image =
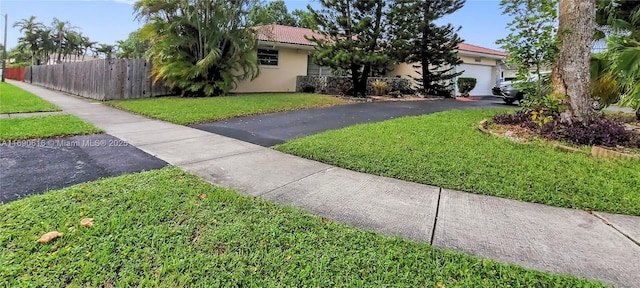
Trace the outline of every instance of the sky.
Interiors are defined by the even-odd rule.
[[[136,21],[132,5],[136,0],[0,0],[0,14],[8,14],[7,48],[15,47],[21,34],[18,28],[12,27],[15,22],[33,15],[38,21],[50,25],[54,17],[64,21],[68,21],[87,37],[96,42],[114,45],[116,41],[126,39],[129,33],[134,31],[144,24]],[[494,49],[501,50],[495,41],[506,36],[508,32],[506,28],[507,23],[511,20],[508,16],[502,15],[498,0],[467,0],[464,7],[452,14],[444,17],[438,22],[442,24],[448,23],[462,27],[459,33],[466,43]],[[297,9],[306,9],[307,4],[317,7],[318,3],[299,0],[285,0],[285,3],[290,11]],[[4,28],[4,22],[0,17],[0,27]]]

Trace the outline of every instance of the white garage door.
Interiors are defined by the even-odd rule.
[[[469,77],[476,78],[477,82],[476,86],[470,93],[471,96],[478,96],[491,95],[491,89],[495,83],[492,82],[493,76],[493,66],[478,65],[466,64],[462,64],[456,67],[457,71],[465,70],[459,77]]]

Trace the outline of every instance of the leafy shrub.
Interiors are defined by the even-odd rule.
[[[542,105],[546,97],[552,93],[552,88],[551,83],[550,74],[541,74],[537,80],[530,80],[514,83],[514,88],[520,91],[524,94],[524,99],[520,102],[522,107],[525,109],[532,109],[538,106]]]
[[[469,92],[473,90],[476,86],[477,82],[476,78],[465,77],[462,77],[458,78],[457,83],[458,89],[462,95],[463,96],[465,97],[469,96]]]
[[[526,111],[520,110],[513,113],[515,114],[510,114],[504,113],[493,116],[493,122],[497,124],[508,125],[515,125],[533,130],[536,129],[538,125],[532,121],[532,117],[530,113]]]
[[[580,122],[576,121],[571,124],[555,120],[543,126],[540,132],[542,136],[550,139],[557,140],[566,141],[572,144],[583,145],[599,145],[611,147],[622,145],[629,144],[632,139],[632,132],[625,129],[624,125],[619,122],[601,115],[588,122]]]
[[[570,123],[562,122],[558,115],[562,112],[562,107],[559,100],[551,96],[546,96],[535,109],[521,109],[512,114],[508,114],[504,113],[496,115],[492,118],[493,122],[497,124],[517,126],[524,128],[537,133],[541,136],[548,139],[562,141],[578,145],[599,145],[611,147],[620,146],[640,148],[640,135],[636,135],[632,131],[628,131],[620,120],[620,116],[612,116],[608,117],[603,114],[599,115],[589,122],[581,122],[577,121]]]
[[[304,87],[303,86],[302,92],[309,93],[315,93],[316,88],[314,86],[308,85]]]
[[[375,95],[379,96],[385,94],[388,87],[388,86],[386,82],[381,80],[375,80],[372,84],[373,90],[374,88]]]
[[[340,89],[340,95],[345,96],[349,95],[353,95],[353,87],[351,83],[347,82],[343,84]]]
[[[531,115],[532,119],[538,126],[542,126],[552,121],[558,117],[564,110],[560,99],[564,99],[564,95],[546,95],[543,97],[537,98],[536,101],[529,102],[530,106],[522,109],[525,111],[529,111]]]
[[[399,91],[391,91],[393,92],[389,92],[389,95],[395,98],[400,98],[402,97],[402,93]]]
[[[591,93],[592,97],[595,102],[594,108],[600,110],[609,106],[619,101],[621,93],[620,86],[616,80],[612,76],[608,75],[604,75],[591,83]]]
[[[399,90],[401,94],[405,95],[416,94],[416,90],[410,87],[411,86],[405,86],[407,87],[403,87]]]

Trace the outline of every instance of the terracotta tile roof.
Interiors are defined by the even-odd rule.
[[[315,43],[306,39],[305,36],[310,37],[315,36],[319,38],[323,36],[322,35],[311,30],[311,29],[279,25],[272,24],[272,25],[257,26],[253,28],[256,29],[258,33],[258,40],[273,42],[293,44],[308,46],[315,46]]]
[[[502,56],[507,56],[508,54],[509,53],[483,47],[469,44],[465,43],[460,43],[458,46],[458,50],[472,52],[487,54]]]
[[[280,25],[272,24],[270,25],[266,25],[253,27],[258,31],[258,40],[273,42],[311,46],[315,46],[315,43],[306,39],[305,36],[312,37],[310,36],[315,36],[319,38],[323,37],[322,35],[310,29]],[[487,54],[501,56],[505,56],[509,53],[478,46],[465,43],[462,43],[457,46],[459,50],[464,51]]]

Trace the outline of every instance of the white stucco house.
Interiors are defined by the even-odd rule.
[[[241,93],[262,92],[294,92],[296,88],[296,76],[331,75],[331,69],[317,65],[311,61],[310,55],[314,49],[315,43],[306,39],[305,37],[323,37],[310,29],[278,25],[267,25],[256,27],[258,34],[258,59],[262,73],[255,79],[251,81],[241,81],[233,92]],[[491,88],[504,74],[500,66],[508,53],[461,42],[458,46],[458,53],[463,63],[455,68],[456,71],[464,71],[461,77],[472,77],[477,79],[477,86],[471,91],[470,95],[491,95]],[[390,77],[399,77],[418,76],[412,64],[399,63],[386,74]]]

